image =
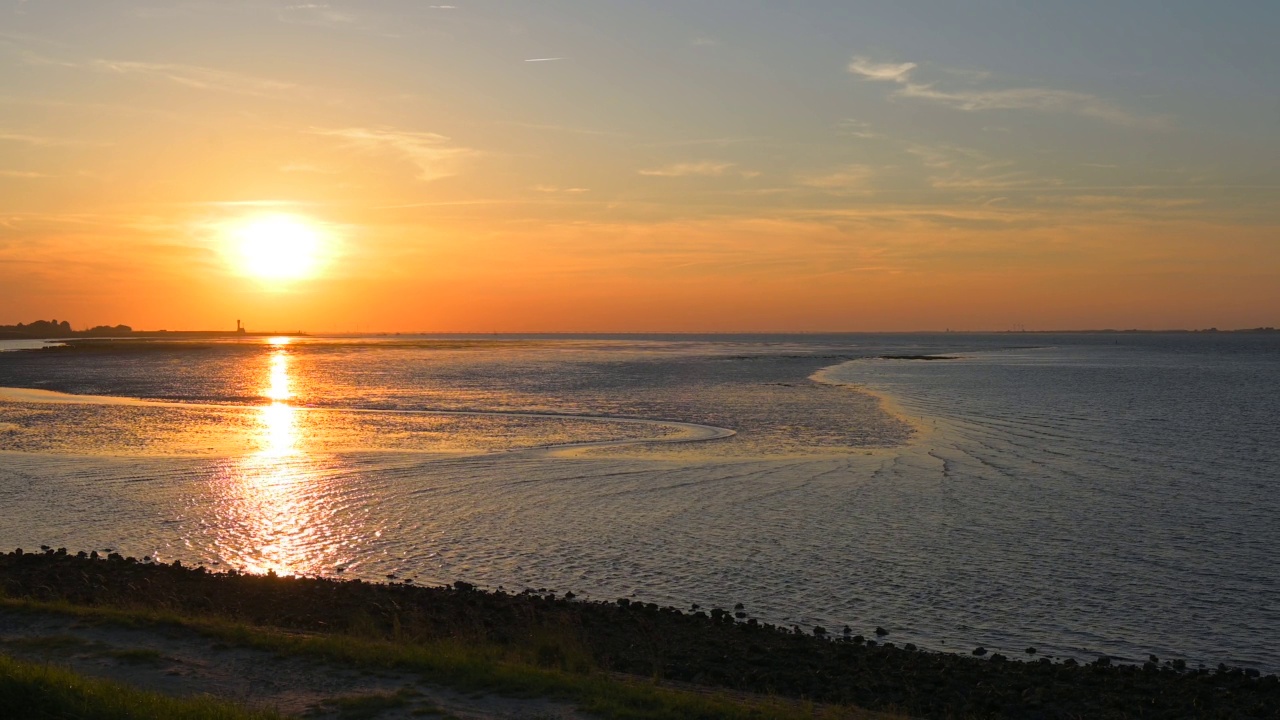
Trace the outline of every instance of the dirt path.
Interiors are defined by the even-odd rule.
[[[591,717],[567,704],[541,699],[513,699],[489,695],[461,693],[426,684],[416,674],[356,669],[305,658],[285,657],[262,651],[230,646],[180,628],[129,628],[88,623],[63,615],[22,613],[0,610],[0,652],[22,660],[54,663],[88,676],[100,677],[168,695],[183,696],[206,694],[252,707],[275,709],[284,714],[321,718],[457,718],[461,720],[517,719],[526,720],[586,720]]]

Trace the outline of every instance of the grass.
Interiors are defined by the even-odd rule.
[[[179,699],[142,691],[122,685],[84,677],[57,667],[20,662],[0,654],[0,705],[5,717],[24,718],[75,718],[79,720],[281,720],[281,716],[272,712],[249,711],[225,702],[208,698]]]
[[[403,690],[396,693],[381,693],[356,695],[334,698],[324,701],[322,705],[337,711],[339,720],[372,720],[387,710],[404,708],[412,704],[415,693]]]
[[[0,645],[13,648],[17,650],[51,652],[56,652],[83,648],[91,643],[78,637],[67,635],[51,635],[47,636],[24,637],[8,639],[0,641]]]
[[[697,692],[595,670],[584,662],[572,646],[556,649],[554,638],[544,638],[541,644],[553,648],[530,657],[496,645],[450,640],[399,642],[339,634],[299,633],[205,617],[193,617],[158,611],[84,606],[16,599],[0,599],[0,606],[12,610],[68,614],[86,620],[133,626],[177,626],[192,630],[217,641],[283,655],[307,657],[360,668],[408,671],[422,675],[425,680],[464,691],[491,692],[509,696],[552,698],[574,702],[585,711],[616,720],[814,720],[849,720],[884,716],[845,706],[819,706],[804,702],[723,692]]]
[[[0,641],[0,647],[6,647],[16,651],[37,652],[46,655],[65,654],[77,651],[85,651],[99,657],[111,658],[123,663],[133,665],[159,665],[169,660],[157,650],[146,648],[115,648],[96,642],[91,642],[75,636],[59,634],[55,635],[13,638]]]

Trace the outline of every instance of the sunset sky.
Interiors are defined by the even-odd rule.
[[[693,331],[1144,328],[1280,326],[1280,2],[1268,1],[907,2],[703,0],[536,0],[128,1],[0,0],[0,324],[56,318],[76,326],[123,323],[139,328],[235,328],[327,331]]]

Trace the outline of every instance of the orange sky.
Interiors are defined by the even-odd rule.
[[[149,4],[111,2],[72,12],[31,2],[0,7],[0,324],[59,318],[77,326],[126,323],[138,328],[233,328],[238,317],[252,330],[501,332],[1164,328],[1280,326],[1280,138],[1276,138],[1275,80],[1229,52],[1269,53],[1241,19],[1195,68],[1177,66],[1154,26],[1149,67],[1123,67],[1116,40],[1094,25],[1054,63],[1010,41],[1004,47],[977,24],[924,43],[916,17],[887,11],[856,19],[825,1],[783,16],[716,3],[606,9],[568,0],[541,5],[435,6],[389,0],[378,3],[282,6],[266,2]],[[268,279],[241,250],[244,227],[286,216],[319,245],[302,278]],[[1213,85],[1201,76],[1227,60],[1246,68]],[[1200,24],[1206,45],[1216,28]]]

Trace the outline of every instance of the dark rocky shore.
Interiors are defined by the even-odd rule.
[[[412,640],[451,638],[523,649],[540,664],[575,671],[600,669],[705,686],[895,711],[926,718],[1280,718],[1280,678],[1240,669],[1194,670],[1154,659],[1140,666],[1112,664],[1107,658],[1087,664],[1004,658],[998,654],[963,656],[894,646],[886,636],[867,640],[840,630],[806,632],[756,622],[740,608],[685,611],[632,601],[584,602],[542,591],[483,592],[463,583],[441,587],[248,575],[142,561],[113,554],[102,557],[48,550],[0,555],[0,594],[6,597],[99,606],[162,610],[288,629]]]

